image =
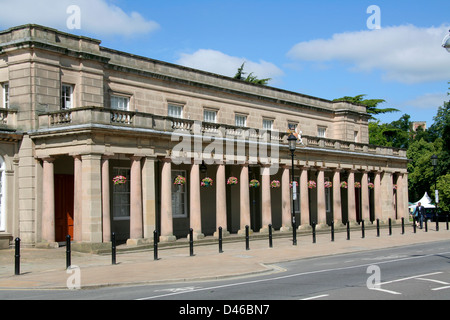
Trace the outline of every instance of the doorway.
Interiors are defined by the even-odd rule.
[[[54,178],[55,194],[55,238],[56,242],[64,242],[67,235],[70,235],[72,240],[74,235],[74,175],[55,174]]]

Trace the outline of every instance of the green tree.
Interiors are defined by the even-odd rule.
[[[363,99],[367,96],[365,94],[361,94],[354,97],[347,96],[337,99],[333,101],[338,102],[342,101],[365,106],[368,114],[372,115],[372,119],[376,115],[382,114],[386,113],[399,112],[399,110],[394,108],[379,108],[378,105],[379,105],[386,102],[385,100],[381,99]]]
[[[236,75],[235,74],[234,79],[240,80],[251,83],[261,85],[267,85],[271,78],[262,79],[258,79],[257,76],[253,75],[253,73],[251,73],[246,77],[245,78],[246,73],[244,71],[245,61],[240,68],[238,68]]]
[[[437,187],[439,191],[439,207],[442,211],[446,212],[450,212],[450,173],[447,174],[442,176],[440,176],[437,180]],[[434,185],[433,187],[433,192],[434,190]]]

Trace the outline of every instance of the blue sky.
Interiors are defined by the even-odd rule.
[[[450,27],[450,4],[448,0],[410,1],[353,0],[331,1],[205,0],[128,1],[118,0],[43,0],[39,1],[21,0],[0,0],[0,28],[4,29],[26,23],[38,23],[64,31],[96,38],[102,41],[103,46],[131,53],[229,76],[233,76],[240,65],[246,61],[246,71],[253,72],[261,78],[269,77],[273,79],[268,85],[331,100],[339,97],[366,94],[368,98],[378,98],[387,100],[383,107],[394,107],[402,111],[378,117],[383,122],[392,122],[407,112],[413,121],[427,121],[430,126],[438,108],[446,101],[450,78],[450,54],[440,46]],[[80,28],[70,29],[67,22],[73,12],[66,12],[70,4],[80,7]],[[379,8],[379,19],[373,20],[375,12],[367,10],[373,4]],[[380,29],[368,28],[375,23]]]

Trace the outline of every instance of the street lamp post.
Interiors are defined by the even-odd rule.
[[[294,154],[296,150],[297,138],[292,133],[288,138],[289,149],[291,153],[292,167],[291,175],[292,185],[292,210],[291,208],[292,216],[293,240],[293,246],[297,245],[296,229],[295,210],[295,203],[294,192],[296,192],[294,177]]]
[[[434,175],[435,193],[435,199],[436,206],[435,208],[436,212],[436,216],[437,222],[439,218],[438,213],[438,204],[439,200],[438,193],[437,185],[436,170],[438,163],[438,157],[435,155],[434,154],[431,158],[433,169],[434,167]]]

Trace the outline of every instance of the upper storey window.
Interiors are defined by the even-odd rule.
[[[207,122],[212,123],[216,123],[217,121],[217,111],[211,110],[204,110],[204,121]]]
[[[64,84],[62,85],[61,98],[61,109],[64,110],[70,109],[73,108],[73,87],[72,85]]]
[[[325,127],[318,127],[318,129],[317,133],[318,137],[322,138],[326,138],[326,134],[327,128]]]
[[[169,117],[178,118],[183,118],[183,107],[180,105],[169,104],[168,107],[168,115]]]
[[[235,117],[235,126],[240,127],[246,127],[247,125],[247,117],[244,115],[240,115],[236,114]]]
[[[9,85],[10,84],[6,83],[2,85],[3,89],[3,103],[2,107],[5,108],[9,108]]]
[[[274,121],[271,119],[263,119],[263,129],[266,130],[273,130],[273,125]]]
[[[113,95],[111,97],[111,109],[126,111],[130,110],[129,109],[129,103],[130,99],[128,97]]]

